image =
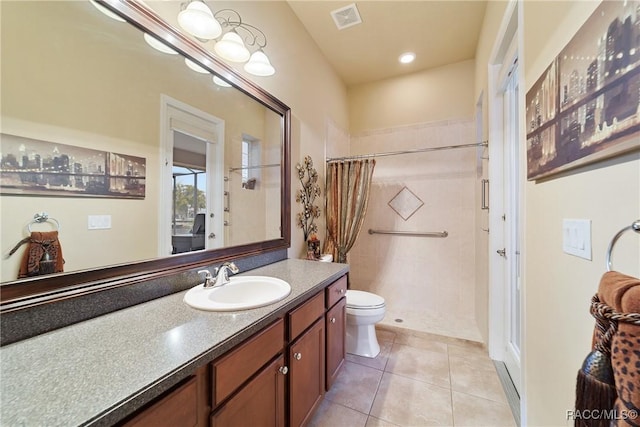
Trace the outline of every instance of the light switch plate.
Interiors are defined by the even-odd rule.
[[[588,260],[592,260],[591,239],[591,221],[584,219],[563,219],[563,225],[562,229],[563,237],[563,251],[566,253],[583,258]]]
[[[88,230],[107,229],[111,229],[111,215],[88,215]]]

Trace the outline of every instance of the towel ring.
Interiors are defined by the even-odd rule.
[[[636,232],[636,233],[640,233],[640,220],[635,220],[631,225],[626,227],[622,229],[614,236],[609,245],[607,250],[606,257],[606,263],[607,271],[612,271],[612,254],[613,248],[618,239],[627,231],[632,230]]]
[[[31,227],[34,224],[50,221],[54,223],[56,227],[56,231],[59,231],[61,228],[60,224],[55,218],[49,217],[49,216],[46,212],[42,212],[40,213],[36,213],[33,218],[33,220],[29,223],[27,227],[30,234],[32,232]]]

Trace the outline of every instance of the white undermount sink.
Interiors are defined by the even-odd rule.
[[[266,276],[232,276],[228,284],[208,288],[204,288],[202,284],[191,289],[184,295],[184,302],[193,308],[211,311],[233,311],[250,309],[265,306],[281,300],[288,296],[292,290],[290,284],[283,280]]]

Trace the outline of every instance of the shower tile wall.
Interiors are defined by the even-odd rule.
[[[386,298],[387,314],[381,324],[478,341],[482,340],[475,322],[475,218],[476,150],[472,148],[410,154],[377,158],[367,215],[359,238],[349,255],[351,270],[351,288],[374,292]],[[470,118],[437,122],[366,132],[351,136],[351,154],[370,153],[475,143],[475,122]],[[405,186],[423,201],[424,205],[405,221],[387,203]],[[449,234],[447,238],[435,238],[368,234],[369,229],[425,232],[446,230]]]

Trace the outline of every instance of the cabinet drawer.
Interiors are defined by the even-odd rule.
[[[186,427],[198,425],[197,394],[197,382],[196,377],[190,377],[186,382],[139,413],[133,418],[122,424],[124,427],[165,426],[182,426]]]
[[[325,310],[324,303],[324,292],[319,292],[319,293],[297,308],[289,313],[289,340],[292,341],[301,333],[316,321],[319,317],[323,315]]]
[[[327,287],[325,291],[326,295],[326,306],[328,309],[332,307],[337,302],[346,295],[347,285],[347,276],[345,275]]]
[[[276,355],[283,350],[284,342],[284,320],[280,318],[277,322],[250,338],[238,347],[212,363],[213,368],[214,390],[212,397],[214,407],[220,403]]]
[[[265,368],[216,412],[212,415],[210,426],[215,427],[246,426],[285,427],[285,376],[281,370],[284,366],[284,355],[282,355]]]

